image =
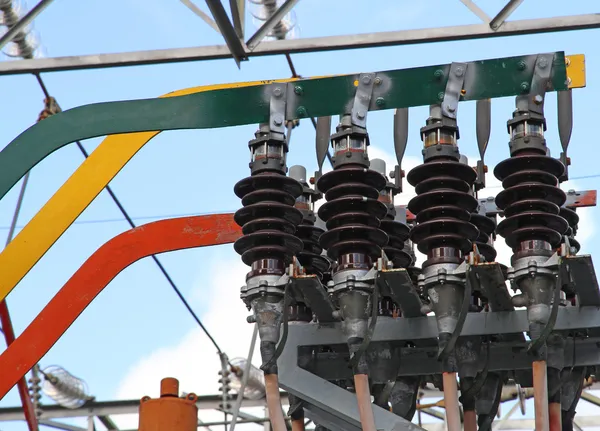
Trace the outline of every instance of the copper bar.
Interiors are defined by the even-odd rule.
[[[473,410],[465,410],[464,413],[464,431],[477,431],[477,419],[476,412]]]
[[[535,417],[535,431],[549,431],[549,421],[548,398],[547,375],[547,368],[546,361],[535,361],[532,363],[533,377],[534,403]]]
[[[458,398],[458,389],[456,377],[456,373],[443,373],[443,382],[444,402],[446,411],[447,431],[461,431],[461,423]]]
[[[561,403],[549,403],[549,427],[550,431],[562,431],[562,424]]]

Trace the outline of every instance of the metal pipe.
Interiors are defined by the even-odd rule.
[[[535,420],[535,431],[549,431],[549,416],[548,405],[547,368],[546,361],[533,361],[532,365],[533,377],[534,400]]]
[[[37,4],[14,25],[8,29],[8,30],[0,39],[0,49],[13,40],[18,34],[23,29],[35,19],[53,0],[42,0]]]
[[[446,411],[447,431],[461,431],[461,422],[458,397],[458,389],[456,377],[456,372],[449,373],[445,372],[443,375],[443,382],[444,402]]]
[[[263,42],[255,50],[246,52],[246,57],[255,57],[288,54],[402,45],[463,40],[564,31],[600,28],[600,14],[585,14],[541,19],[510,21],[495,32],[486,24],[455,26],[437,28],[361,34]],[[159,64],[231,58],[231,54],[226,45],[189,48],[166,49],[110,54],[98,54],[81,56],[61,57],[20,61],[0,62],[0,75],[9,75],[42,72],[75,70]]]

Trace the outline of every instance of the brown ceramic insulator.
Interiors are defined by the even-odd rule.
[[[183,398],[178,398],[179,386],[179,382],[173,378],[166,378],[161,381],[161,394],[160,398],[153,399],[149,397],[142,398],[139,411],[139,431],[196,431],[198,420],[198,409],[196,405],[197,396],[192,393]]]
[[[414,186],[417,194],[408,204],[408,209],[417,217],[417,225],[412,229],[410,238],[417,246],[418,250],[429,256],[428,264],[438,260],[430,258],[435,254],[437,249],[446,248],[454,249],[459,252],[468,253],[472,248],[472,243],[480,236],[477,228],[471,221],[471,214],[477,206],[477,200],[468,193],[476,178],[476,172],[467,165],[451,159],[443,160],[434,159],[426,162],[410,171],[407,177],[407,181]],[[438,263],[454,261],[443,259]]]
[[[504,190],[497,195],[496,204],[505,214],[505,218],[497,227],[498,234],[504,237],[508,246],[516,251],[522,242],[533,241],[542,241],[549,244],[553,248],[558,247],[569,226],[567,222],[559,213],[559,207],[564,204],[566,197],[565,193],[558,187],[558,178],[564,173],[564,165],[559,161],[544,155],[533,155],[527,154],[509,158],[499,163],[494,170],[494,174],[502,183]]]
[[[285,265],[289,264],[294,256],[303,249],[302,241],[295,236],[296,227],[302,220],[302,212],[294,207],[295,200],[302,192],[302,185],[295,180],[279,173],[265,172],[245,178],[238,182],[234,188],[235,194],[242,199],[243,207],[235,213],[234,220],[241,227],[244,235],[235,242],[234,248],[242,257],[243,262],[249,265],[265,259],[281,260]]]

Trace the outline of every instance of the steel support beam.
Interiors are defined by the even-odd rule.
[[[268,33],[274,29],[277,24],[279,24],[286,14],[290,12],[294,6],[298,3],[299,0],[286,0],[286,2],[279,7],[264,23],[256,32],[255,34],[250,37],[246,43],[247,47],[251,50],[254,50],[268,34]]]
[[[89,402],[81,407],[74,409],[69,409],[56,405],[41,405],[42,414],[40,419],[47,420],[53,419],[83,417],[94,416],[109,416],[129,414],[139,414],[139,400],[121,400],[117,401],[97,402]],[[199,410],[220,410],[221,395],[212,395],[208,396],[199,396],[196,404]],[[24,415],[21,407],[10,407],[6,408],[0,408],[0,422],[24,420]],[[264,399],[258,400],[243,399],[242,408],[261,407],[267,406]],[[281,393],[282,404],[288,404],[288,398],[286,393]]]
[[[280,386],[290,393],[300,398],[305,402],[304,409],[307,416],[317,423],[323,424],[332,431],[361,431],[361,423],[355,395],[346,390],[303,369],[298,366],[298,346],[309,340],[311,336],[320,332],[317,328],[318,325],[306,324],[308,325],[290,325],[286,345],[278,361]],[[377,430],[384,431],[400,430],[413,431],[424,431],[422,428],[378,406],[372,405]],[[337,333],[336,342],[344,338],[339,325],[335,325],[335,328],[321,328],[331,336]],[[342,344],[337,342],[327,344]],[[406,320],[418,320],[416,319],[402,319]]]
[[[510,0],[496,16],[491,20],[489,24],[491,29],[495,31],[501,28],[505,21],[521,4],[525,0]]]
[[[476,4],[475,4],[473,0],[460,0],[466,7],[485,23],[489,23],[491,20],[489,16]]]
[[[481,24],[390,32],[274,41],[263,42],[253,50],[245,53],[246,57],[253,57],[364,48],[462,40],[542,33],[600,28],[600,14],[586,14],[551,18],[524,20],[506,22],[499,30],[494,31],[486,24]],[[30,73],[118,67],[222,59],[231,58],[231,53],[226,45],[213,46],[143,51],[125,53],[62,57],[4,62],[0,62],[0,75],[8,75]]]
[[[29,24],[48,6],[52,3],[53,0],[42,0],[22,17],[16,24],[9,28],[7,32],[0,38],[0,50],[7,44],[10,42]]]
[[[241,60],[247,60],[246,50],[239,38],[229,18],[223,5],[220,0],[205,0],[225,41],[227,46],[237,65],[239,68]]]
[[[212,28],[218,33],[220,34],[219,28],[213,19],[207,14],[203,11],[194,3],[190,0],[180,0],[183,4]]]

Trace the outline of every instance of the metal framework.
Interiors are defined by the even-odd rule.
[[[236,31],[219,0],[206,1],[215,19],[216,24],[226,43],[225,45],[143,51],[112,54],[100,54],[13,61],[0,63],[0,75],[8,75],[30,73],[118,67],[234,58],[236,63],[253,57],[389,46],[499,37],[563,31],[592,29],[600,27],[600,14],[589,14],[509,21],[505,21],[523,0],[517,1],[511,0],[494,18],[489,18],[472,1],[460,0],[484,21],[480,24],[361,34],[355,34],[291,40],[260,41],[297,2],[288,1],[282,5],[280,10],[244,43],[243,34],[239,37],[240,30]],[[185,4],[198,14],[199,8],[187,0]],[[212,26],[207,15],[201,12],[200,16]],[[236,15],[234,21],[244,21]]]

